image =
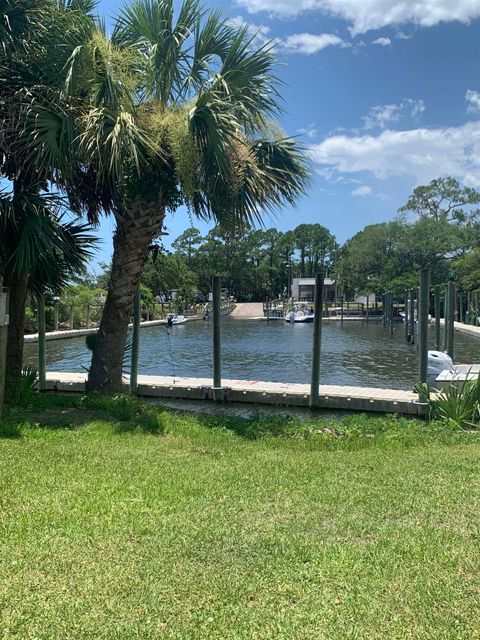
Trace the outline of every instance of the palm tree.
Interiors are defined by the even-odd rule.
[[[44,292],[62,286],[87,259],[93,241],[85,225],[64,215],[64,204],[58,196],[49,194],[49,187],[61,175],[64,182],[70,172],[75,126],[71,101],[65,99],[59,79],[64,65],[79,42],[89,38],[93,23],[87,12],[92,8],[88,0],[68,0],[63,4],[50,0],[1,0],[0,5],[0,82],[2,89],[0,101],[0,177],[12,186],[0,193],[0,275],[10,292],[10,322],[7,344],[7,385],[13,396],[20,380],[22,365],[26,299],[28,291]]]
[[[257,48],[247,29],[234,27],[215,12],[204,9],[198,0],[184,0],[175,19],[172,0],[134,0],[118,17],[112,40],[98,50],[94,62],[96,76],[108,77],[103,93],[95,92],[92,110],[86,115],[80,145],[85,163],[75,185],[75,198],[79,208],[86,208],[93,219],[102,211],[112,211],[116,221],[112,266],[107,298],[89,372],[88,389],[120,392],[123,351],[136,290],[147,260],[150,244],[161,233],[166,214],[184,203],[198,216],[236,227],[259,221],[266,210],[275,211],[285,203],[293,203],[308,183],[308,172],[302,152],[293,141],[277,135],[269,120],[279,112],[278,82],[273,72],[274,57],[269,46]],[[72,62],[72,77],[77,67],[87,68],[79,53]]]

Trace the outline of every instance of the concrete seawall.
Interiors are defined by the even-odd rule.
[[[48,341],[66,339],[79,337],[97,333],[98,331],[98,327],[94,327],[96,328],[68,330],[52,331],[46,333],[46,340]],[[165,319],[159,320],[145,321],[141,323],[140,327],[145,328],[167,324],[166,323]],[[35,334],[27,334],[24,338],[25,343],[38,343],[38,333]],[[188,317],[186,321],[193,321],[202,319],[200,316]]]

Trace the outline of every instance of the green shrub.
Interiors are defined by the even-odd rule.
[[[458,381],[454,382],[437,392],[432,393],[432,391],[428,385],[417,385],[414,390],[428,399],[429,405],[429,413],[431,419],[446,422],[460,428],[480,426],[480,373],[475,380],[467,380],[463,382]]]

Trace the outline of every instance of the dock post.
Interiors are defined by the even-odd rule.
[[[138,390],[138,371],[139,349],[140,332],[141,310],[141,305],[140,286],[138,286],[134,299],[133,314],[132,340],[131,357],[130,386],[130,392],[133,394],[137,394]]]
[[[412,345],[415,344],[415,289],[410,289],[410,299],[409,322],[409,326],[410,342]]]
[[[435,325],[435,350],[440,351],[441,347],[441,332],[440,317],[441,313],[440,308],[440,286],[436,285],[434,289],[434,303]]]
[[[464,310],[463,297],[463,293],[461,290],[458,295],[459,299],[459,321],[460,323],[464,323]]]
[[[323,304],[323,294],[324,282],[323,265],[320,272],[315,273],[315,288],[314,311],[313,345],[312,356],[311,386],[310,393],[310,408],[319,408],[320,363],[322,328]]]
[[[366,319],[367,325],[369,322],[369,295],[367,295],[366,298]]]
[[[43,392],[46,388],[46,334],[45,311],[45,300],[43,294],[39,294],[37,297],[37,311],[38,333],[38,364],[39,386],[39,391]]]
[[[471,312],[472,306],[472,292],[468,290],[467,295],[467,301],[466,320],[466,324],[469,325],[471,324],[470,319]]]
[[[408,344],[409,340],[409,323],[408,302],[408,290],[405,291],[404,306],[404,332],[405,340]]]
[[[6,356],[8,333],[9,311],[9,290],[6,288],[0,287],[0,419],[3,414],[5,391],[6,363]]]
[[[393,294],[389,291],[388,298],[388,313],[387,317],[388,319],[388,323],[387,325],[389,334],[392,335],[393,333]]]
[[[344,295],[342,290],[341,297],[341,326],[343,326],[344,322]]]
[[[420,282],[418,306],[417,315],[418,315],[419,339],[419,379],[420,383],[426,383],[428,380],[428,325],[430,286],[430,270],[427,268],[422,268],[420,275]],[[420,401],[424,400],[422,397]]]
[[[216,402],[221,401],[222,390],[221,389],[221,280],[220,276],[213,276],[212,281],[213,303],[212,305],[213,317],[213,397]]]
[[[54,331],[58,331],[59,329],[59,302],[57,298],[54,302]]]
[[[445,289],[444,300],[443,316],[444,322],[444,334],[443,349],[445,353],[447,349],[448,333],[448,304],[449,306],[448,297],[448,285]]]
[[[382,294],[382,323],[384,328],[386,328],[387,324],[386,319],[386,294]]]
[[[447,337],[446,350],[448,355],[453,359],[454,353],[454,330],[455,308],[456,293],[455,290],[456,289],[455,284],[451,279],[448,283],[448,315],[446,323],[447,323]]]

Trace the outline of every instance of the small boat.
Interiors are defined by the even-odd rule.
[[[291,323],[311,323],[314,321],[314,317],[313,308],[305,303],[296,303],[291,311],[287,313],[285,317],[285,321]]]
[[[187,322],[187,318],[183,315],[179,315],[175,313],[170,313],[167,317],[165,323],[169,326],[178,325]]]
[[[404,323],[405,321],[405,315],[406,315],[404,311],[400,311],[402,312],[399,312],[399,315],[402,319]],[[414,322],[416,325],[418,321],[417,316],[417,312],[415,308],[414,317]],[[429,313],[428,318],[428,322],[430,325],[432,321],[432,317]]]
[[[480,373],[480,364],[455,364],[449,355],[441,351],[430,350],[428,353],[428,381],[431,386],[435,388],[440,388],[453,382],[463,382],[466,380],[476,379]]]

